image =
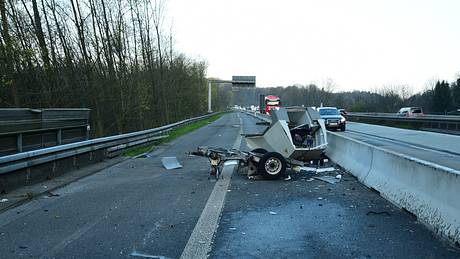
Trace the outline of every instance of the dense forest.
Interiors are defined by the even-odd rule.
[[[1,31],[0,48],[0,107],[23,107],[36,108],[59,107],[83,107],[91,109],[92,128],[95,136],[106,135],[148,128],[204,113],[207,109],[206,102],[206,62],[189,59],[175,50],[172,29],[167,23],[164,2],[159,0],[0,0]]]
[[[313,84],[282,87],[243,89],[233,89],[229,87],[222,87],[218,93],[218,97],[222,100],[231,100],[232,103],[244,106],[257,105],[258,103],[259,94],[272,94],[280,97],[283,106],[293,106],[297,105],[314,106],[334,106],[344,108],[349,111],[360,112],[397,112],[401,107],[408,106],[419,106],[423,108],[425,112],[436,114],[444,114],[460,108],[460,77],[454,82],[440,81],[436,81],[425,90],[420,93],[412,94],[408,86],[388,86],[369,91],[338,92],[332,83],[326,84],[323,88]]]

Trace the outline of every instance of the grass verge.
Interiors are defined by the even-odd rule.
[[[154,147],[160,144],[170,142],[175,139],[213,122],[220,118],[224,113],[220,113],[210,117],[193,123],[173,130],[169,132],[169,136],[163,139],[156,141],[152,144],[147,145],[145,146],[137,147],[127,150],[122,153],[123,156],[133,157],[144,153],[152,151]]]

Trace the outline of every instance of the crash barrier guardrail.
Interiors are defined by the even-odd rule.
[[[460,242],[460,204],[458,200],[458,191],[460,187],[460,171],[382,148],[378,147],[332,132],[328,131],[328,146],[325,154],[333,161],[358,178],[359,181],[376,191],[382,196],[397,206],[406,210],[415,215],[419,221],[441,237],[458,246]],[[249,114],[270,123],[269,117],[261,114],[249,113]]]
[[[368,123],[375,124],[393,126],[404,126],[416,129],[435,131],[449,133],[453,133],[460,134],[460,116],[434,115],[417,116],[411,117],[398,116],[394,114],[388,113],[349,113],[344,116],[350,121]]]
[[[23,185],[37,182],[54,177],[74,168],[78,168],[85,165],[103,160],[108,157],[113,157],[121,153],[124,149],[154,141],[164,137],[166,133],[174,129],[212,116],[218,113],[214,113],[185,120],[156,128],[124,134],[94,139],[62,145],[21,153],[0,157],[0,191],[4,193]]]
[[[89,121],[90,109],[82,108],[37,109],[21,108],[0,108],[0,156],[29,151],[64,144],[82,141],[89,139]]]

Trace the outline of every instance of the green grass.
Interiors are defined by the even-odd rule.
[[[132,157],[148,152],[153,151],[154,147],[162,143],[166,143],[170,142],[179,137],[184,135],[213,122],[220,118],[224,113],[220,113],[210,117],[193,123],[173,130],[169,132],[168,137],[159,140],[152,144],[146,146],[136,147],[123,152],[122,155],[125,156]]]

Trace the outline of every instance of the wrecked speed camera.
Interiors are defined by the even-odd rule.
[[[327,136],[324,122],[319,116],[318,112],[312,108],[296,107],[282,108],[275,110],[271,113],[271,123],[267,123],[267,127],[261,133],[255,134],[243,134],[248,146],[252,151],[248,152],[237,150],[229,150],[220,148],[200,147],[193,154],[207,157],[210,159],[212,170],[216,171],[223,161],[232,160],[240,160],[240,165],[247,166],[248,176],[260,175],[267,179],[275,179],[279,178],[285,174],[286,168],[290,167],[301,166],[312,161],[320,161],[323,157],[324,152],[327,146]]]

